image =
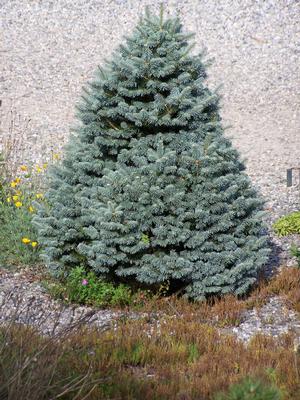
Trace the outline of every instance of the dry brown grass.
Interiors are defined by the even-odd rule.
[[[254,307],[260,307],[267,303],[270,298],[274,296],[280,296],[288,307],[300,313],[300,269],[296,267],[283,267],[280,271],[270,279],[260,278],[256,287],[246,296],[239,298],[233,295],[226,295],[222,297],[213,297],[203,302],[191,302],[184,298],[175,296],[163,297],[155,296],[146,300],[140,310],[140,311],[152,314],[165,314],[170,316],[183,317],[188,320],[211,324],[217,327],[237,326],[243,321],[245,311]]]
[[[268,302],[269,299],[274,296],[279,296],[287,306],[295,311],[300,312],[300,269],[297,267],[283,267],[280,271],[270,279],[260,278],[258,284],[247,297],[239,298],[232,295],[227,295],[220,298],[212,298],[202,303],[192,303],[182,298],[173,297],[158,299],[154,302],[150,300],[144,307],[144,311],[154,311],[158,312],[162,311],[170,315],[184,316],[189,319],[211,324],[217,327],[238,326],[242,321],[246,310],[255,307],[259,308]]]
[[[242,320],[243,314],[247,307],[247,304],[243,301],[232,295],[227,295],[220,298],[212,298],[204,302],[192,302],[184,298],[173,296],[167,297],[153,297],[148,299],[139,310],[140,311],[146,313],[150,316],[154,314],[171,316],[179,318],[185,317],[184,318],[189,321],[198,321],[198,322],[211,324],[217,327],[237,326]]]
[[[280,296],[290,308],[300,312],[300,268],[296,267],[283,267],[281,271],[270,280],[263,280],[259,283],[258,288],[254,290],[249,298],[245,300],[247,304],[247,307],[260,306],[265,303],[272,296]]]
[[[300,398],[300,385],[295,363],[295,353],[293,349],[293,337],[288,334],[277,340],[261,336],[255,337],[247,347],[233,337],[221,335],[215,328],[188,318],[167,317],[150,324],[145,320],[133,321],[122,324],[114,331],[108,331],[101,334],[95,330],[91,331],[84,330],[65,336],[59,341],[51,339],[43,339],[26,328],[11,328],[8,332],[1,328],[1,358],[0,398],[18,400],[21,392],[23,400],[64,399],[142,399],[147,400],[160,399],[211,400],[219,390],[226,390],[230,384],[238,381],[247,376],[252,376],[277,385],[284,391],[286,400],[296,400]],[[296,360],[300,368],[300,357],[296,354]]]

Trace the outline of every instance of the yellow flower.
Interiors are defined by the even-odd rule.
[[[22,181],[21,180],[20,178],[16,178],[15,180],[10,183],[10,186],[13,188],[15,188],[17,185],[18,184]]]
[[[59,160],[60,159],[60,155],[58,153],[54,153],[53,155],[53,159],[55,160]]]
[[[33,213],[34,212],[34,208],[31,206],[30,205],[28,209],[30,213]]]
[[[26,244],[30,243],[31,241],[29,238],[25,237],[23,237],[22,240],[23,243]]]
[[[23,204],[21,203],[23,202],[17,201],[15,204],[16,207],[18,208],[22,207]]]
[[[40,173],[44,170],[39,166],[37,165],[36,168],[37,173]]]
[[[33,248],[37,246],[38,243],[36,241],[32,241],[34,242],[31,242],[31,245]]]
[[[14,199],[12,200],[17,201],[19,197],[18,195],[15,195],[11,197]]]
[[[44,170],[45,169],[48,167],[48,163],[44,163],[43,166]]]
[[[16,193],[19,197],[22,193],[22,191],[18,190],[17,189]]]
[[[36,196],[37,199],[42,199],[43,198],[43,194],[41,193],[37,193]]]
[[[25,165],[21,165],[20,167],[21,171],[28,171],[28,167]]]
[[[9,204],[11,202],[11,198],[9,197],[6,199]]]

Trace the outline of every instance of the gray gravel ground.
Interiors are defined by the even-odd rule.
[[[179,12],[186,30],[196,32],[196,50],[207,48],[209,57],[216,58],[210,70],[209,84],[212,88],[222,84],[224,125],[232,125],[227,133],[247,160],[248,172],[270,202],[275,213],[294,208],[296,200],[292,190],[287,190],[285,183],[286,168],[300,165],[300,65],[299,61],[300,41],[300,2],[296,0],[193,0],[177,1],[164,1],[167,14]],[[97,65],[102,64],[105,58],[109,59],[112,51],[122,40],[123,35],[130,33],[147,3],[154,10],[158,9],[160,1],[141,0],[70,0],[48,1],[0,0],[1,36],[0,61],[0,98],[2,102],[3,124],[5,128],[5,115],[12,105],[23,118],[31,118],[27,135],[27,144],[32,158],[39,159],[50,153],[50,149],[60,147],[68,137],[70,127],[74,122],[74,106],[80,95],[82,85],[91,78]]]
[[[180,13],[186,30],[196,32],[196,49],[207,48],[209,57],[216,59],[210,70],[209,86],[213,88],[222,84],[224,125],[232,127],[226,132],[246,160],[248,171],[255,184],[260,188],[267,201],[271,220],[284,213],[298,208],[300,195],[298,187],[286,188],[285,178],[287,167],[300,166],[300,65],[299,61],[300,41],[300,2],[296,0],[220,0],[195,0],[175,1],[164,1],[167,14]],[[0,99],[2,103],[2,130],[6,132],[10,117],[8,113],[12,106],[21,117],[20,126],[25,125],[24,119],[31,119],[26,132],[27,153],[34,160],[45,159],[52,149],[61,148],[67,139],[70,127],[74,122],[74,106],[80,95],[82,85],[93,76],[93,72],[122,40],[123,35],[130,33],[147,3],[154,10],[158,9],[160,1],[141,0],[71,0],[49,1],[0,0]]]
[[[272,336],[277,337],[285,333],[292,332],[298,337],[300,338],[300,320],[298,315],[294,312],[290,310],[285,306],[283,301],[278,297],[272,297],[267,304],[260,309],[259,310],[255,309],[245,312],[242,323],[239,326],[231,328],[230,331],[236,335],[240,339],[246,342],[252,338],[254,334],[260,333]]]
[[[154,328],[159,328],[161,322],[168,323],[160,314],[161,320],[158,315],[132,312],[93,309],[92,307],[68,305],[53,299],[41,285],[38,281],[30,281],[28,274],[20,272],[15,273],[0,271],[0,324],[16,323],[35,327],[41,334],[53,336],[73,330],[82,325],[94,326],[102,331],[115,328],[119,320],[145,318],[150,321],[148,334],[150,335]],[[298,315],[286,307],[281,299],[273,296],[260,310],[253,309],[244,313],[241,324],[235,327],[220,329],[220,333],[233,334],[239,339],[247,343],[254,335],[260,333],[277,337],[290,331],[300,340],[300,320]],[[174,319],[180,317],[180,315],[174,315]]]
[[[38,282],[29,282],[24,275],[17,273],[6,273],[2,271],[0,275],[0,323],[16,323],[36,327],[41,334],[53,336],[67,330],[74,329],[82,324],[86,324],[95,326],[102,330],[105,330],[112,327],[115,322],[122,316],[122,312],[114,312],[110,310],[95,310],[90,307],[76,306],[69,306],[53,299]]]

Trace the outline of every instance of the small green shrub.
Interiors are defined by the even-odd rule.
[[[283,399],[282,393],[279,389],[274,386],[267,385],[258,380],[255,380],[251,378],[245,378],[243,381],[237,384],[231,385],[227,394],[222,393],[216,396],[214,400],[279,400]]]
[[[198,348],[194,343],[191,343],[188,347],[188,362],[193,363],[193,362],[198,360],[200,356]]]
[[[300,211],[298,211],[287,215],[280,218],[274,223],[273,228],[277,235],[281,237],[293,234],[300,234]],[[290,249],[291,253],[292,256],[296,257],[298,264],[299,268],[300,266],[300,249],[297,245],[293,244],[292,244]]]
[[[300,211],[298,211],[287,215],[280,218],[274,223],[273,228],[277,235],[282,236],[286,236],[292,234],[300,234]]]
[[[65,280],[62,282],[43,283],[53,297],[63,299],[70,302],[102,307],[105,306],[126,306],[132,304],[134,304],[136,297],[132,292],[130,288],[124,284],[114,285],[112,283],[103,281],[98,278],[94,272],[86,272],[83,267],[78,267],[73,269]]]
[[[292,244],[290,250],[291,251],[291,255],[297,259],[298,266],[300,267],[300,248],[298,247],[294,244]]]

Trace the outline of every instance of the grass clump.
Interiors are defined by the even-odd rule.
[[[224,393],[216,396],[214,400],[283,400],[282,392],[276,387],[272,385],[263,383],[259,380],[256,380],[252,378],[245,378],[242,382],[232,385],[229,389],[228,393]]]
[[[280,237],[285,236],[296,234],[300,234],[300,211],[298,211],[287,215],[280,218],[274,223],[273,227],[276,234],[280,236]],[[296,244],[292,244],[290,248],[291,255],[297,259],[298,267],[300,267],[300,249]]]
[[[273,227],[276,233],[280,236],[284,236],[292,234],[300,234],[300,211],[298,211],[287,215],[280,218],[274,223]]]
[[[94,379],[86,365],[82,363],[82,372],[74,370],[73,366],[68,370],[67,363],[71,347],[68,343],[68,339],[63,334],[59,337],[55,338],[44,338],[39,335],[29,327],[9,325],[9,327],[0,326],[0,398],[8,400],[26,400],[83,399],[93,388],[98,379]]]
[[[285,267],[269,281],[262,281],[260,285],[251,295],[246,301],[249,307],[258,306],[262,305],[266,303],[270,297],[274,296],[278,296],[283,299],[288,306],[296,311],[300,312],[300,269],[297,267]]]

